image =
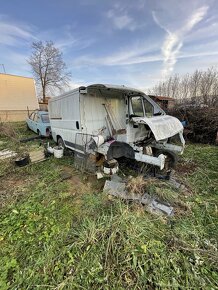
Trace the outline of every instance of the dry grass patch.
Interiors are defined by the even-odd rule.
[[[132,177],[128,179],[126,186],[127,191],[131,194],[135,194],[144,195],[145,193],[150,191],[150,186],[156,182],[156,180],[152,179],[144,179],[144,177],[142,176],[138,176],[136,177]]]

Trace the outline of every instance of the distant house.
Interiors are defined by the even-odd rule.
[[[170,97],[161,96],[149,95],[149,97],[155,101],[157,103],[158,103],[160,107],[164,110],[168,110],[173,108],[175,104],[175,99]]]
[[[26,77],[14,75],[0,73],[0,121],[22,121],[26,119],[28,112],[28,108],[30,112],[34,110],[39,108],[38,100],[36,94],[35,88],[35,84],[33,78]]]

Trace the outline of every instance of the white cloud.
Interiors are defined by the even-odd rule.
[[[186,42],[188,42],[192,43],[195,41],[203,41],[207,40],[206,43],[206,44],[211,42],[211,38],[213,38],[217,39],[218,35],[218,21],[213,19],[214,21],[207,22],[205,21],[204,25],[193,31],[186,37]]]
[[[63,26],[58,29],[49,29],[41,31],[35,27],[30,25],[9,19],[5,16],[0,15],[0,44],[3,45],[14,47],[30,46],[31,42],[36,41],[42,40],[43,41],[50,40],[54,41],[55,45],[62,51],[72,48],[78,49],[80,50],[85,48],[91,45],[95,41],[93,37],[92,39],[88,38],[76,37],[73,33],[75,29],[73,26],[67,25]]]
[[[153,52],[158,50],[159,42],[153,43],[148,44],[150,43],[144,42],[146,43],[137,43],[131,46],[125,47],[124,47],[117,52],[101,57],[97,57],[92,55],[88,55],[82,56],[78,58],[73,62],[74,66],[78,66],[78,67],[91,65],[98,66],[102,65],[105,66],[117,66],[126,65],[137,64],[145,62],[150,62],[155,61],[162,60],[162,56],[160,54]]]
[[[198,47],[206,49],[202,51],[201,49],[197,50],[193,50],[191,51],[187,50],[184,52],[178,54],[178,50],[180,49],[180,43],[177,44],[177,39],[172,36],[172,40],[168,41],[168,46],[165,47],[165,55],[158,53],[152,53],[152,48],[146,51],[145,47],[141,47],[140,49],[134,48],[132,47],[127,49],[123,48],[122,52],[116,53],[102,57],[96,57],[92,55],[86,55],[79,57],[72,63],[74,67],[81,68],[85,67],[112,66],[126,66],[156,62],[165,62],[167,59],[167,64],[165,64],[166,73],[162,69],[162,75],[171,72],[173,67],[178,59],[193,58],[203,56],[205,57],[218,55],[218,51],[211,51],[209,46],[203,45]],[[178,46],[174,47],[174,45],[175,43]],[[217,42],[213,45],[217,46]]]
[[[70,49],[81,50],[88,47],[96,41],[93,37],[91,38],[81,36],[77,36],[76,29],[75,25],[65,25],[63,26],[62,26],[57,29],[47,29],[43,31],[38,32],[37,37],[41,40],[52,40],[55,44],[55,46],[61,50],[63,52],[65,52]]]
[[[74,89],[79,87],[82,86],[88,85],[88,83],[86,81],[82,80],[76,81],[78,80],[74,81],[71,81],[69,84],[70,89]],[[68,89],[69,91],[69,88]]]
[[[121,15],[116,14],[115,10],[109,10],[107,14],[107,17],[112,20],[113,23],[116,28],[121,30],[125,28],[132,30],[134,30],[135,26],[133,19],[129,16],[127,14]]]
[[[138,23],[138,21],[131,16],[130,15],[128,11],[120,5],[116,4],[118,5],[115,4],[113,9],[110,9],[107,13],[106,15],[109,20],[111,20],[113,25],[116,29],[121,30],[125,29],[131,31],[135,31],[136,29],[144,27],[144,24]]]
[[[167,34],[163,43],[162,48],[162,53],[163,57],[164,67],[162,71],[163,77],[167,76],[172,72],[177,61],[178,55],[183,45],[184,39],[187,34],[192,30],[194,26],[200,22],[204,17],[206,14],[209,7],[205,5],[195,10],[188,19],[184,19],[184,23],[178,28],[174,30],[171,28],[169,29],[167,25],[163,23],[162,24],[160,19],[159,19],[154,11],[152,12],[153,18],[157,25],[161,28],[165,30]]]
[[[19,23],[9,21],[4,17],[0,15],[0,36],[1,34],[0,40],[0,44],[5,45],[13,46],[17,46],[18,44],[22,45],[23,41],[32,41],[36,39],[36,38],[33,33],[32,28],[33,27]]]

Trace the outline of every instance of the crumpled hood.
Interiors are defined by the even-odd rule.
[[[133,122],[140,124],[139,123],[147,124],[150,128],[153,133],[156,140],[157,141],[163,140],[173,136],[183,131],[183,127],[180,121],[176,118],[172,116],[166,115],[162,115],[160,116],[156,116],[148,118],[149,117],[134,117],[132,118]]]

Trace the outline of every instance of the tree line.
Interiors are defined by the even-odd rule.
[[[205,71],[201,70],[197,70],[192,74],[186,73],[188,74],[182,75],[176,74],[170,77],[164,81],[160,82],[149,90],[148,94],[171,97],[176,99],[178,103],[182,103],[198,105],[213,106],[218,106],[218,70],[212,66]]]

